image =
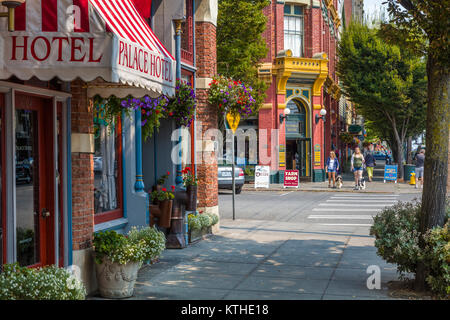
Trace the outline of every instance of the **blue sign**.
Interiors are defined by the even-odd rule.
[[[397,181],[398,171],[398,165],[385,165],[384,178],[385,181]]]

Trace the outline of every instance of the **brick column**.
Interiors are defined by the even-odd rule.
[[[72,146],[72,233],[73,265],[79,266],[81,273],[81,278],[86,286],[88,292],[94,291],[96,286],[94,271],[94,264],[91,251],[94,228],[94,183],[93,156],[92,152],[93,146],[90,142],[94,132],[93,117],[93,107],[92,103],[87,96],[87,90],[84,82],[78,80],[71,83],[72,97],[71,114]]]
[[[213,146],[212,138],[206,135],[207,130],[218,128],[218,118],[216,106],[210,105],[207,100],[209,98],[207,93],[211,79],[216,73],[216,26],[214,21],[202,21],[201,17],[196,17],[197,21],[195,26],[196,38],[196,64],[197,70],[196,77],[196,93],[198,102],[197,107],[197,122],[199,126],[197,130],[197,173],[199,181],[198,186],[198,207],[200,211],[208,212],[218,214],[218,168]]]

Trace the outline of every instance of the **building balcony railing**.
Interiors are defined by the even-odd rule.
[[[182,62],[192,65],[193,65],[194,62],[193,53],[183,49],[181,49],[181,58]]]

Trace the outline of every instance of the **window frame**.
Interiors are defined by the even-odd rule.
[[[2,93],[0,93],[0,117],[2,122],[0,128],[0,140],[1,144],[0,148],[1,156],[0,154],[1,159],[0,160],[2,164],[1,168],[0,177],[1,181],[0,182],[2,186],[0,194],[0,210],[1,208],[0,217],[0,226],[2,230],[2,237],[0,243],[1,248],[0,259],[0,273],[1,271],[1,267],[6,260],[6,202],[6,169],[5,165],[6,161],[6,144],[5,121],[5,95]]]
[[[299,19],[300,19],[301,26],[299,34],[300,38],[300,53],[299,57],[304,57],[305,53],[305,27],[304,20],[305,16],[304,14],[305,6],[302,6],[298,4],[293,4],[287,3],[284,7],[283,16],[284,20],[287,17],[293,17]],[[286,37],[287,31],[284,24],[283,25],[284,46],[284,50],[287,50],[291,48],[286,48]],[[301,14],[295,14],[295,7],[300,7],[301,9]],[[289,5],[290,9],[289,13],[286,12],[286,7],[288,7]],[[289,29],[292,33],[297,36],[296,31],[293,31]],[[295,57],[294,52],[293,55]]]
[[[122,155],[123,151],[122,130],[122,121],[121,117],[118,117],[115,130],[116,138],[116,155],[118,171],[117,184],[117,194],[118,208],[113,210],[97,213],[95,213],[95,207],[94,210],[94,225],[96,225],[107,222],[123,218],[124,217],[123,196],[124,189],[123,186],[123,159]],[[94,170],[94,164],[91,169]]]

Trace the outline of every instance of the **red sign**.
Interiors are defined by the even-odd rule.
[[[297,170],[286,170],[284,173],[284,187],[299,187],[299,171]]]

